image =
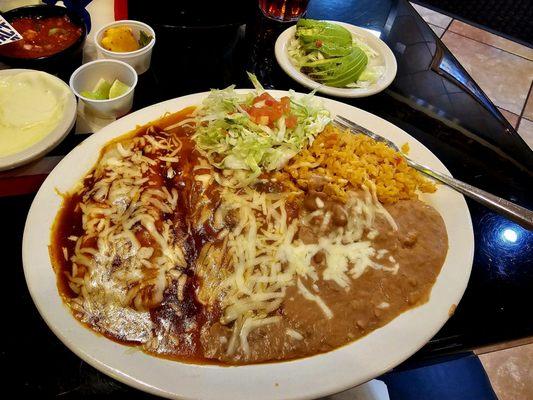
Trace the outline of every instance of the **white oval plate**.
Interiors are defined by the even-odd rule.
[[[360,37],[365,43],[379,54],[377,57],[377,64],[386,66],[383,74],[376,83],[366,88],[339,88],[323,85],[314,81],[295,67],[290,60],[287,50],[290,40],[294,38],[296,26],[291,27],[282,32],[276,41],[275,46],[275,56],[281,68],[296,81],[305,86],[311,89],[317,89],[318,92],[333,96],[351,98],[366,97],[380,92],[389,86],[395,78],[397,71],[397,64],[394,55],[388,46],[371,31],[350,24],[337,21],[326,21],[342,26],[348,30],[354,35]]]
[[[62,118],[54,129],[39,141],[31,146],[16,153],[0,157],[0,171],[15,168],[43,156],[50,151],[60,143],[70,131],[74,125],[76,118],[77,106],[76,99],[69,86],[59,78],[41,71],[26,69],[8,69],[0,71],[0,77],[3,77],[24,72],[39,72],[47,75],[58,83],[65,86],[69,90],[69,95]]]
[[[157,395],[178,399],[257,399],[310,399],[341,391],[365,382],[393,368],[414,353],[436,334],[449,317],[450,308],[458,304],[466,287],[471,270],[474,246],[473,231],[469,212],[463,196],[445,187],[440,187],[438,191],[426,199],[443,215],[449,237],[449,251],[428,303],[403,313],[388,324],[359,340],[331,352],[299,360],[277,363],[229,367],[189,364],[157,358],[121,345],[95,333],[78,322],[63,303],[58,293],[55,276],[49,257],[50,230],[62,200],[58,193],[70,190],[92,167],[98,158],[100,149],[110,140],[159,117],[168,112],[174,112],[191,105],[199,104],[208,93],[200,93],[162,102],[133,113],[110,124],[75,148],[58,164],[40,188],[29,211],[24,233],[22,254],[26,281],[35,305],[50,328],[66,346],[89,364],[112,377],[131,386]],[[437,170],[447,173],[445,166],[422,144],[397,127],[370,113],[336,101],[324,99],[325,106],[333,113],[342,115],[373,131],[380,133],[399,144],[409,143],[412,158]],[[269,91],[275,98],[287,95],[286,91]]]

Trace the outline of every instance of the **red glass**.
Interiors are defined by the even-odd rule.
[[[259,6],[264,15],[270,18],[282,21],[294,21],[301,17],[306,11],[309,0],[259,0]]]

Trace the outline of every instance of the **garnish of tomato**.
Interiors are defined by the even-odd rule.
[[[274,123],[283,116],[285,116],[285,123],[287,128],[294,128],[297,124],[297,117],[291,113],[290,106],[290,101],[289,97],[283,97],[278,101],[266,92],[254,98],[250,107],[244,107],[245,111],[249,114],[251,120],[260,125],[268,125],[269,127],[273,127]]]
[[[288,115],[285,121],[285,123],[287,128],[291,129],[297,126],[297,117],[293,115]]]
[[[399,165],[402,161],[403,159],[402,157],[395,155],[397,156],[394,156],[393,160],[394,158],[394,161],[395,165]]]

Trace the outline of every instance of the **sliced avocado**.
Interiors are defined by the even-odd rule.
[[[333,57],[344,56],[350,54],[352,45],[351,44],[347,46],[342,46],[330,41],[316,41],[314,42],[307,43],[302,46],[305,51],[308,52],[316,51],[317,50],[324,54],[327,57]]]
[[[319,41],[324,43],[327,42],[333,43],[341,47],[350,46],[352,42],[352,36],[350,32],[342,26],[326,22],[307,19],[300,19],[297,24],[296,37],[302,40],[303,44]]]
[[[342,62],[343,57],[336,57],[334,58],[328,58],[315,61],[305,62],[307,63],[302,64],[302,67],[309,68],[313,68],[328,67],[333,64],[337,64],[341,62]]]
[[[333,80],[339,77],[344,75],[347,71],[350,71],[358,66],[358,62],[353,60],[342,64],[335,68],[332,68],[318,72],[309,73],[309,77],[317,81],[323,82]]]
[[[341,68],[343,66],[351,63],[355,63],[360,56],[358,54],[354,54],[352,49],[349,55],[341,57],[337,57],[314,61],[303,64],[303,67],[309,71],[314,74],[322,74],[326,71],[333,69]]]
[[[349,65],[350,62],[354,62],[351,58],[340,57],[331,60],[335,60],[336,61],[331,63],[313,67],[314,68],[308,68],[308,73],[310,77],[315,78],[324,78],[328,76],[334,75],[336,70],[342,67],[342,66]]]
[[[365,69],[368,63],[368,57],[364,51],[353,44],[351,33],[342,26],[326,22],[307,19],[300,19],[297,24],[296,36],[305,52],[309,54],[317,51],[323,55],[324,59],[300,63],[301,71],[317,82],[330,86],[339,87],[343,87],[352,82],[356,82]]]
[[[364,58],[360,58],[356,60],[355,64],[353,64],[344,68],[339,68],[334,75],[323,81],[323,83],[329,86],[339,87],[343,87],[352,82],[356,82],[361,74],[365,69],[368,61],[366,55],[364,55]]]
[[[330,67],[319,71],[312,71],[309,75],[312,79],[321,80],[325,80],[329,79],[334,78],[353,68],[357,66],[358,60],[351,59],[344,62]]]
[[[358,48],[354,48],[350,56],[343,57],[335,59],[339,62],[328,64],[330,65],[322,70],[308,72],[309,77],[318,82],[323,83],[329,86],[342,87],[347,85],[348,83],[355,82],[366,67],[368,60],[366,54]]]

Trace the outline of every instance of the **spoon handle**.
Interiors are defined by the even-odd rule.
[[[437,180],[445,184],[466,196],[501,214],[507,218],[515,222],[528,230],[533,230],[533,211],[530,210],[480,189],[456,179],[433,170],[410,159],[406,158],[409,165],[432,178]]]

